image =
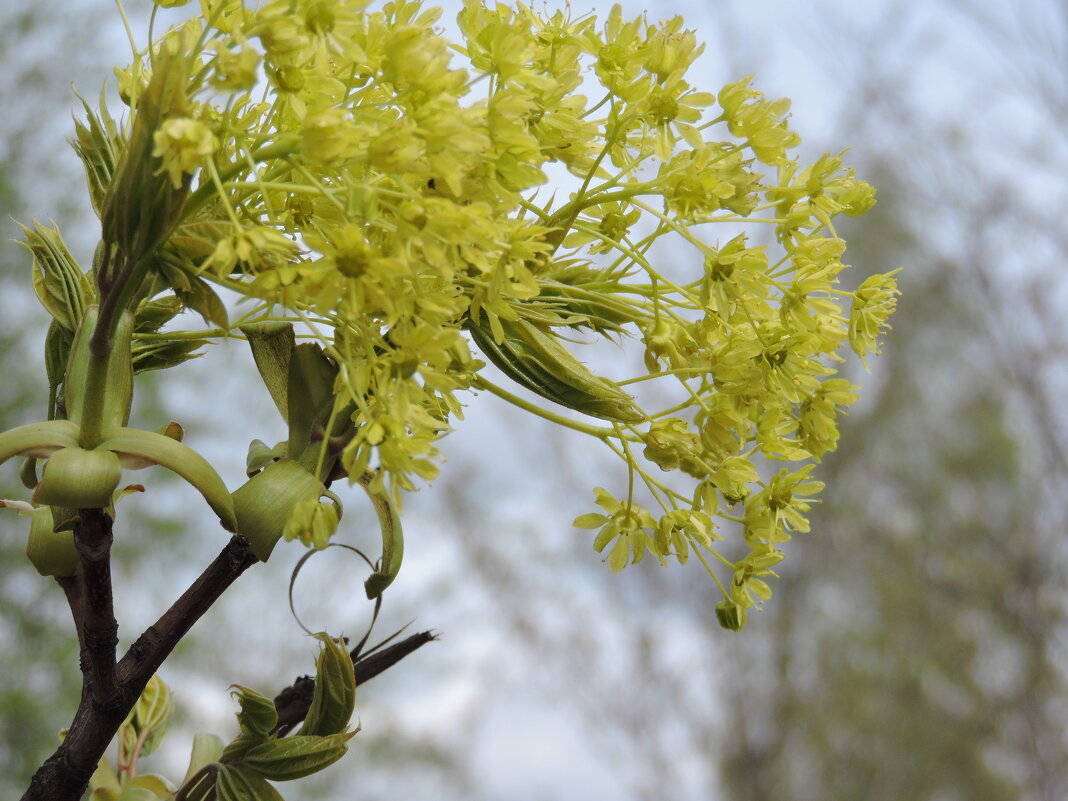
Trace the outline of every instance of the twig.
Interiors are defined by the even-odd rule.
[[[83,689],[81,701],[63,743],[36,771],[21,801],[78,801],[105,750],[129,711],[136,703],[147,682],[181,639],[214,602],[256,560],[245,537],[234,536],[218,556],[158,621],[141,635],[115,668],[113,647],[111,666],[114,688],[105,702],[99,700],[100,687],[93,678],[93,691],[87,691],[90,676],[97,670],[106,668],[103,657],[92,652],[95,647],[90,631],[100,640],[96,627],[104,628],[104,609],[111,610],[109,573],[106,594],[92,588],[94,583],[84,576],[79,581],[78,592],[69,580],[59,582],[72,601],[72,610],[83,646]],[[99,532],[92,528],[94,516],[83,514],[81,527],[90,526],[82,535],[86,541],[82,569],[86,573],[86,550],[93,554]],[[106,522],[108,549],[110,545],[110,520],[100,512],[100,518]],[[99,564],[90,560],[89,571],[99,571]]]
[[[173,649],[189,630],[208,610],[225,590],[247,569],[257,561],[245,537],[234,536],[220,554],[175,603],[151,626],[139,637],[119,663],[119,679],[124,685],[140,683],[138,694]]]
[[[78,574],[79,604],[71,609],[77,623],[80,616],[79,638],[83,654],[83,683],[87,683],[95,703],[99,705],[114,703],[116,691],[116,649],[118,642],[118,624],[114,613],[110,561],[112,538],[112,519],[100,509],[81,509],[74,533],[74,542],[81,559],[81,568]]]

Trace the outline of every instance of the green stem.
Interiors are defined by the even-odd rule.
[[[276,158],[283,158],[292,154],[299,149],[296,137],[286,137],[281,140],[254,150],[249,154],[251,159],[256,162],[261,162]],[[191,219],[196,211],[206,203],[218,190],[212,182],[206,182],[190,195],[186,203],[184,215],[187,219]],[[243,170],[249,169],[246,163],[236,161],[217,172],[222,183],[228,180]]]
[[[595,426],[579,422],[547,410],[538,405],[525,400],[494,384],[481,376],[476,376],[473,386],[483,389],[524,410],[557,424],[606,441],[617,436],[617,432],[613,429]],[[634,441],[641,441],[634,437],[630,437]]]

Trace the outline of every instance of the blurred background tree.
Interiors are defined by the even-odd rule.
[[[736,637],[716,626],[709,589],[698,573],[644,564],[612,578],[591,549],[588,537],[560,525],[589,504],[573,490],[597,459],[568,437],[525,430],[521,466],[491,444],[520,420],[488,396],[473,400],[464,424],[482,435],[457,437],[439,485],[409,503],[406,528],[419,545],[391,604],[392,619],[444,631],[444,640],[361,693],[362,742],[352,763],[306,788],[321,798],[562,799],[999,799],[1058,801],[1068,796],[1064,662],[1068,457],[1064,397],[1066,231],[1054,209],[1065,208],[1068,6],[1058,0],[1038,0],[1010,8],[969,0],[928,3],[686,3],[679,0],[650,14],[682,13],[709,44],[710,84],[755,72],[766,93],[795,97],[795,125],[816,155],[823,141],[855,143],[849,159],[880,188],[879,206],[847,235],[855,279],[901,265],[904,294],[887,348],[870,375],[853,365],[866,397],[844,426],[840,449],[818,468],[829,485],[811,531],[795,543],[774,604]],[[69,131],[70,77],[91,97],[121,48],[108,4],[84,2],[63,13],[52,1],[0,12],[0,38],[11,65],[0,87],[7,107],[21,110],[2,119],[4,210],[22,220],[51,213],[76,242],[72,218],[86,219],[76,159],[55,157]],[[0,690],[0,793],[20,790],[31,764],[52,748],[78,674],[63,605],[25,566],[20,535],[0,538],[0,645],[9,679]],[[230,726],[225,688],[232,680],[265,687],[307,670],[308,648],[278,649],[274,630],[250,634],[239,626],[251,605],[267,616],[288,614],[278,592],[291,565],[279,560],[209,619],[166,678],[193,703],[193,713]],[[42,402],[41,379],[19,372],[25,339],[6,343],[0,406],[6,424],[23,419],[22,402]],[[0,274],[5,321],[33,315],[25,258],[8,245]],[[173,590],[155,576],[147,587],[131,547],[123,571],[147,621]],[[361,605],[324,611],[306,589],[297,604],[321,625],[351,633],[367,619]],[[342,565],[309,567],[308,587],[359,586]],[[196,523],[167,537],[168,547],[192,547]],[[237,642],[206,660],[198,647]],[[194,412],[162,407],[160,417],[180,413],[192,429]]]

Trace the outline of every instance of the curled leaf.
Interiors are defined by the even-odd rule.
[[[323,646],[316,662],[317,670],[312,702],[307,715],[298,735],[333,735],[344,731],[348,725],[354,710],[356,693],[356,684],[352,659],[343,645],[325,633],[316,634]]]

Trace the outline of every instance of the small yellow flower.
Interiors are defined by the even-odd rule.
[[[156,174],[166,171],[175,189],[181,188],[185,175],[194,173],[217,149],[218,141],[207,125],[198,120],[183,117],[165,120],[153,134],[154,148],[152,155],[161,159],[162,163]]]
[[[885,330],[889,329],[888,320],[896,309],[897,297],[900,293],[894,277],[899,270],[890,273],[874,275],[865,280],[856,291],[850,316],[849,337],[852,348],[868,366],[865,357],[869,352],[879,353],[878,336]]]

